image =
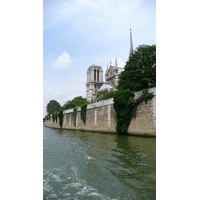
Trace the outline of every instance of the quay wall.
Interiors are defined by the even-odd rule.
[[[117,133],[115,128],[117,123],[116,114],[113,105],[113,98],[105,100],[87,105],[86,118],[86,122],[85,126],[81,118],[81,108],[78,106],[76,114],[73,113],[73,109],[63,111],[63,129],[69,129],[87,131],[102,132],[106,132]],[[136,114],[136,118],[132,118],[128,129],[128,133],[133,135],[137,135],[156,136],[156,88],[152,88],[148,90],[155,95],[152,99],[148,100],[146,104],[143,102],[138,106]],[[45,120],[45,125],[49,127],[56,128],[60,128],[59,123],[59,119],[57,116],[57,122],[50,117],[50,120]],[[142,91],[140,91],[135,93],[135,97],[136,99],[142,95]]]

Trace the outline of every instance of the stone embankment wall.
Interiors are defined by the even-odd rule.
[[[115,111],[113,107],[113,99],[110,99],[95,103],[91,104],[88,104],[87,108],[86,117],[86,126],[81,119],[81,107],[77,108],[76,117],[73,113],[73,109],[65,110],[63,113],[63,129],[70,129],[87,131],[104,132],[109,132],[116,133],[116,129],[115,129],[117,121]],[[148,100],[147,103],[143,102],[139,105],[137,109],[136,118],[132,118],[128,131],[129,134],[140,135],[154,136],[156,135],[156,88],[152,88],[148,90],[155,95],[152,99]],[[54,128],[59,128],[59,119],[53,121],[51,116],[50,120],[46,120],[45,123],[46,126]],[[142,96],[142,91],[140,91],[135,93],[136,100],[141,94]]]

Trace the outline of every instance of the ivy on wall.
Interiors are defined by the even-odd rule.
[[[58,114],[56,111],[55,116],[56,122],[57,124],[57,120]]]
[[[133,99],[135,95],[133,91],[127,90],[121,90],[117,91],[114,97],[114,108],[116,112],[117,122],[116,131],[120,134],[127,134],[128,128],[130,124],[130,122],[133,116],[136,117],[136,114],[138,105],[144,101],[145,101],[146,104],[148,102],[146,101],[154,96],[152,93],[148,93],[148,89],[144,89],[146,90],[143,90],[143,94],[137,99]]]
[[[50,120],[50,114],[47,114],[45,117],[46,120]]]
[[[53,112],[52,117],[53,123],[55,119],[55,116]]]
[[[56,124],[57,122],[57,117],[58,115],[56,110],[52,115],[53,123],[56,119]]]
[[[133,110],[133,114],[134,118],[136,118],[136,114],[138,106],[140,103],[145,102],[146,105],[148,100],[149,99],[153,98],[154,94],[153,96],[153,93],[148,93],[148,89],[144,89],[143,92],[143,93],[140,97],[135,100],[132,101]]]
[[[118,90],[115,95],[114,98],[114,105],[113,105],[116,112],[117,122],[116,131],[120,134],[126,134],[133,114],[132,99],[134,98],[134,94],[132,91],[128,90]]]
[[[63,109],[60,109],[59,114],[58,112],[59,122],[60,127],[62,130],[63,118]]]
[[[81,119],[83,122],[85,126],[86,123],[86,112],[87,104],[86,104],[82,106],[81,109]]]
[[[73,109],[72,117],[74,124],[74,126],[76,126],[76,122],[77,108],[75,106]]]

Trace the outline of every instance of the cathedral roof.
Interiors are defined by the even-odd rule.
[[[98,91],[102,91],[106,89],[110,90],[111,88],[112,90],[112,86],[108,83],[104,83]]]
[[[124,68],[120,67],[118,67],[118,74],[120,74],[123,70],[124,72]]]
[[[102,67],[99,65],[95,65],[91,64],[93,65],[89,66],[88,70],[93,69],[91,68],[95,69],[99,69],[102,70]]]

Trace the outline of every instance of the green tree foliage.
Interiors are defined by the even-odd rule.
[[[63,109],[65,110],[70,109],[75,107],[79,107],[85,104],[87,104],[87,102],[86,98],[81,97],[83,96],[80,96],[76,97],[72,100],[68,101],[63,105]]]
[[[130,123],[130,121],[133,115],[132,99],[134,98],[134,92],[133,92],[129,90],[118,90],[115,95],[114,98],[114,108],[116,112],[117,122],[117,124],[116,129],[119,134],[126,134]]]
[[[49,120],[50,118],[50,114],[47,114],[45,117],[46,120]]]
[[[126,64],[124,68],[124,70],[119,76],[118,89],[121,90],[125,90],[138,91],[149,88],[156,87],[156,46],[154,45],[150,46],[146,45],[142,45],[138,47],[137,47],[134,54],[129,59]]]
[[[47,105],[46,110],[48,114],[52,114],[56,111],[60,111],[59,110],[61,107],[59,103],[55,100],[50,100],[50,101]]]
[[[114,90],[110,90],[110,92],[108,89],[104,89],[104,90],[98,92],[97,95],[97,100],[101,101],[104,100],[111,98],[114,98],[115,92]]]
[[[138,47],[133,55],[129,59],[126,64],[123,72],[119,75],[118,88],[117,86],[118,91],[116,93],[114,97],[114,108],[116,112],[117,120],[117,124],[116,129],[119,134],[126,134],[132,117],[136,117],[136,113],[138,105],[144,101],[147,103],[147,100],[153,97],[153,94],[148,93],[148,88],[156,87],[156,45],[149,46],[147,45],[143,45]],[[134,92],[138,91],[143,90],[143,94],[135,100],[134,97]]]

